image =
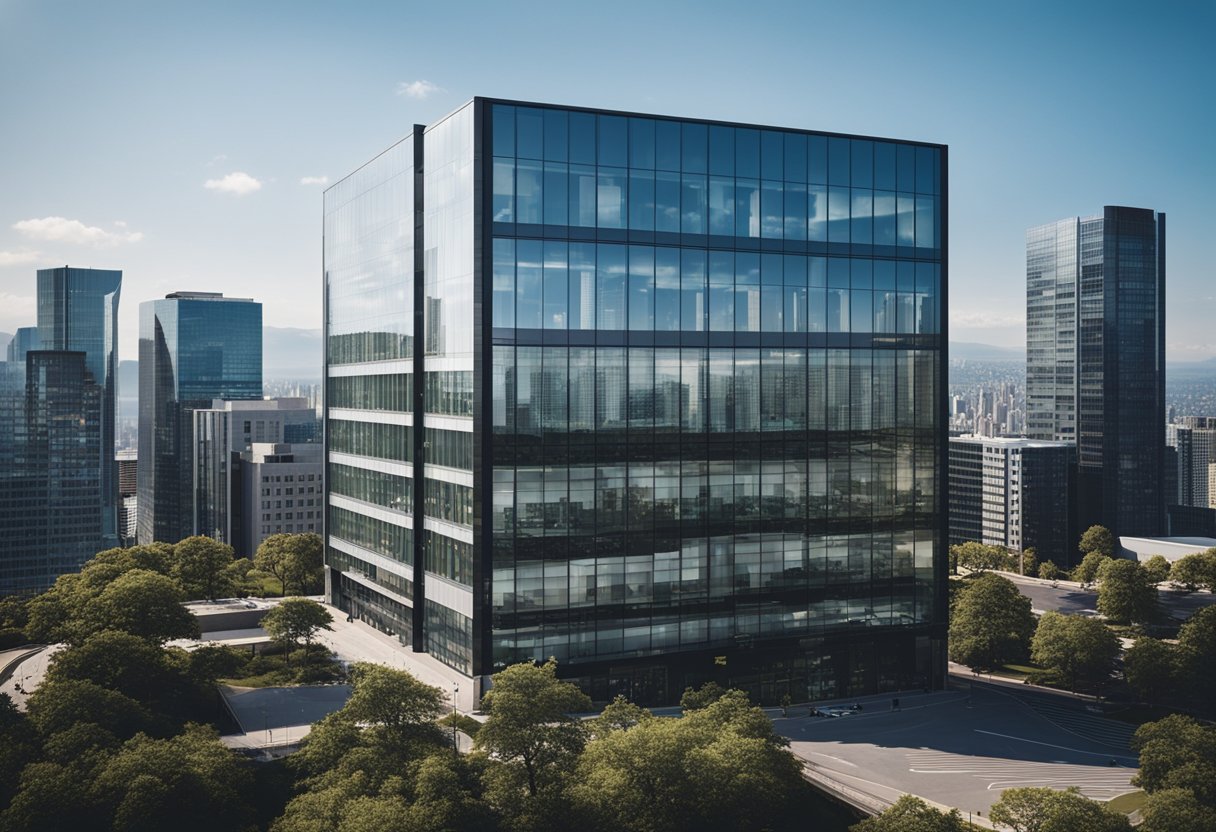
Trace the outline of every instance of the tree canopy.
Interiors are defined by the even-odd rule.
[[[1150,556],[1143,564],[1149,578],[1154,584],[1159,584],[1169,579],[1171,569],[1169,561],[1161,554]]]
[[[1216,605],[1203,608],[1192,615],[1180,628],[1178,639],[1178,656],[1180,676],[1194,700],[1210,711],[1213,707],[1213,693],[1216,689]]]
[[[1157,588],[1146,569],[1136,561],[1124,559],[1114,559],[1105,564],[1101,572],[1097,604],[1098,610],[1109,620],[1115,623],[1145,623],[1155,621],[1159,616]]]
[[[974,668],[986,670],[1026,658],[1035,623],[1029,598],[1023,596],[1011,580],[988,572],[967,583],[955,598],[950,619],[949,650],[951,660]]]
[[[1111,561],[1110,557],[1100,552],[1090,552],[1084,556],[1080,564],[1074,568],[1071,575],[1072,579],[1084,584],[1093,584],[1098,577],[1100,570]]]
[[[1063,791],[1042,787],[1022,787],[1004,790],[990,812],[990,820],[1015,832],[1130,832],[1131,826],[1127,816],[1100,803],[1083,797],[1075,787]]]
[[[972,571],[1003,570],[1015,567],[1015,559],[1005,547],[972,541],[968,541],[963,543],[951,545],[949,553],[952,561],[958,566]]]
[[[1140,769],[1133,783],[1150,793],[1171,789],[1185,789],[1192,793],[1201,804],[1216,808],[1216,727],[1202,724],[1187,716],[1172,714],[1158,721],[1142,725],[1133,736],[1132,747],[1140,755]]]
[[[1216,592],[1216,547],[1202,552],[1187,555],[1174,562],[1171,568],[1169,577],[1171,582],[1189,591],[1194,591],[1203,588]]]
[[[1115,538],[1109,529],[1101,525],[1091,525],[1082,535],[1079,542],[1079,550],[1082,555],[1093,553],[1099,553],[1108,558],[1115,556]]]
[[[1178,662],[1175,648],[1166,642],[1148,637],[1141,637],[1124,653],[1124,676],[1129,685],[1142,700],[1151,703],[1158,701],[1174,687]]]
[[[1141,810],[1143,821],[1137,829],[1141,832],[1211,832],[1216,829],[1216,808],[1202,804],[1190,790],[1179,788],[1171,788],[1153,792],[1147,798]]]
[[[930,806],[922,799],[905,794],[891,806],[879,815],[868,818],[850,827],[850,832],[966,832],[968,825],[962,818],[957,809],[944,812]]]
[[[333,615],[322,605],[308,598],[286,598],[267,613],[262,620],[262,626],[272,639],[293,648],[303,644],[307,663],[313,638],[319,630],[332,630]]]
[[[1050,610],[1041,617],[1031,643],[1031,655],[1034,662],[1054,673],[1074,691],[1080,686],[1103,685],[1109,678],[1119,652],[1118,638],[1098,619],[1077,615],[1065,615]]]
[[[254,556],[253,563],[256,568],[275,577],[282,584],[284,596],[291,588],[302,594],[318,591],[323,581],[323,543],[318,535],[310,533],[298,534],[273,534],[264,539]]]

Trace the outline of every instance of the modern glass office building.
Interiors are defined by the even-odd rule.
[[[140,304],[139,377],[139,446],[137,464],[137,538],[140,545],[158,541],[173,543],[194,533],[193,410],[212,407],[214,399],[262,399],[262,305],[249,299],[227,298],[215,293],[177,292]]]
[[[328,573],[333,603],[430,653],[479,686],[508,663],[553,657],[598,700],[621,692],[643,702],[673,702],[687,685],[715,679],[767,699],[820,697],[937,686],[945,679],[945,428],[946,148],[939,145],[478,99],[390,148],[326,192],[324,229]]]
[[[1165,394],[1165,215],[1148,209],[1106,206],[1101,216],[1071,218],[1030,229],[1027,233],[1027,389],[1029,438],[1072,441],[1078,448],[1078,529],[1101,523],[1120,536],[1156,536],[1165,531],[1164,462]]]

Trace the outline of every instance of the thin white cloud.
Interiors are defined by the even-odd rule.
[[[232,194],[242,196],[261,190],[263,182],[242,171],[235,171],[219,179],[209,179],[204,184],[204,188]]]
[[[307,186],[323,186],[329,183],[328,176],[305,176],[300,179],[300,184]]]
[[[979,328],[1020,326],[1025,324],[1025,315],[1015,313],[1007,314],[1001,314],[990,312],[972,312],[959,310],[950,312],[950,325],[965,328]]]
[[[396,92],[397,96],[403,96],[418,99],[424,99],[437,92],[443,92],[442,88],[426,80],[417,80],[410,82],[399,82]]]
[[[118,231],[109,231],[93,226],[87,226],[78,220],[55,216],[25,220],[15,223],[12,227],[28,238],[48,242],[59,242],[83,245],[108,246],[139,242],[143,237],[143,233],[122,230]]]
[[[205,164],[209,167],[222,163],[228,160],[228,156],[225,154],[218,154]]]
[[[0,251],[0,267],[9,266],[26,265],[37,261],[41,256],[38,251]]]

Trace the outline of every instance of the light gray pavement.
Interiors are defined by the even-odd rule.
[[[350,697],[350,687],[346,685],[332,685],[250,688],[221,685],[220,689],[243,732],[310,725],[342,707]]]
[[[972,696],[963,691],[899,696],[902,710],[891,712],[891,697],[858,699],[865,707],[861,713],[839,718],[800,717],[796,709],[789,718],[775,717],[776,731],[790,739],[793,753],[808,764],[809,772],[890,803],[906,792],[936,803],[986,815],[1004,789],[1020,786],[1079,787],[1087,796],[1103,801],[1135,789],[1129,783],[1136,772],[1134,756],[1060,728],[1057,724],[1007,693],[986,685],[977,685]]]
[[[1078,582],[1064,581],[1052,582],[1010,573],[1001,573],[1014,582],[1022,593],[1031,600],[1032,607],[1036,612],[1055,611],[1071,614],[1097,614],[1097,588],[1082,588]],[[1167,583],[1158,586],[1159,601],[1167,614],[1179,620],[1184,620],[1197,611],[1216,602],[1216,596],[1209,592],[1203,591],[1188,593],[1177,590]]]
[[[37,650],[14,666],[10,676],[0,687],[0,692],[8,695],[20,710],[25,710],[28,697],[37,687],[46,675],[50,661],[55,652],[62,648],[62,645],[54,645]],[[28,649],[13,651],[17,653],[29,653]]]

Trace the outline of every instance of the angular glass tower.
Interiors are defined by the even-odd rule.
[[[939,686],[945,673],[945,427],[946,147],[936,145],[479,99],[395,145],[326,192],[324,234],[328,591],[335,605],[441,660],[481,689],[488,675],[512,662],[558,657],[561,672],[602,700],[621,692],[643,702],[674,702],[686,686],[716,678],[771,701]]]
[[[1101,217],[1069,218],[1027,231],[1027,397],[1029,438],[1072,441],[1078,446],[1078,527],[1081,532],[1093,524],[1107,525],[1116,535],[1155,536],[1165,532],[1164,462],[1165,402],[1165,215],[1148,209],[1106,206]]]
[[[86,370],[101,391],[98,414],[89,420],[100,433],[96,441],[90,440],[98,455],[103,547],[118,545],[117,516],[118,492],[117,468],[114,458],[116,411],[116,387],[118,312],[122,279],[122,271],[64,267],[37,271],[38,350],[84,352]]]
[[[262,399],[262,306],[250,299],[226,298],[216,293],[178,292],[140,304],[139,377],[139,445],[137,465],[137,538],[140,545],[158,541],[173,543],[194,533],[192,411],[211,407],[215,399]]]

